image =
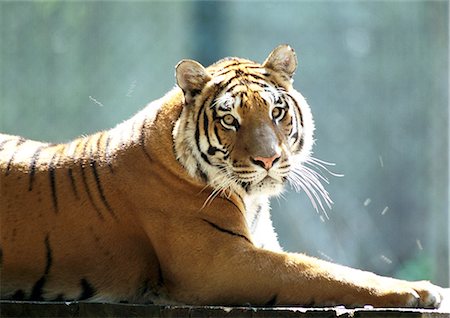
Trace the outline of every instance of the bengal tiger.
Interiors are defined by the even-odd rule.
[[[311,169],[314,124],[310,109],[304,98],[292,85],[297,63],[295,52],[285,44],[273,50],[262,64],[239,58],[225,58],[206,68],[194,60],[182,60],[176,67],[176,87],[160,99],[151,103],[133,117],[114,128],[60,144],[43,143],[9,135],[0,135],[1,223],[1,299],[46,301],[71,300],[166,304],[217,305],[236,305],[249,304],[263,306],[285,305],[324,306],[328,305],[396,307],[438,307],[441,301],[441,289],[429,282],[410,282],[389,278],[327,262],[301,254],[283,252],[278,242],[269,214],[269,197],[280,194],[285,183],[290,183],[314,197],[322,193],[326,204],[328,198],[316,170]]]

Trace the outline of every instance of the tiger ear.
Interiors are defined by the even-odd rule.
[[[211,78],[210,74],[207,71],[201,64],[193,60],[182,60],[177,64],[176,69],[176,80],[178,85],[183,91],[186,99],[186,103],[190,103],[195,96],[202,90],[204,86]]]
[[[263,64],[263,67],[273,70],[279,73],[287,75],[291,80],[293,76],[297,67],[297,58],[294,50],[288,45],[280,45],[273,50]]]

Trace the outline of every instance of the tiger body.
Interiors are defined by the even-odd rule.
[[[440,289],[428,282],[405,282],[325,262],[305,255],[281,252],[269,215],[269,196],[280,193],[292,170],[310,159],[314,125],[307,101],[291,86],[297,61],[291,48],[281,45],[261,64],[238,58],[224,59],[205,69],[194,61],[182,61],[177,67],[177,87],[127,121],[108,131],[104,131],[63,144],[47,144],[7,135],[0,135],[1,250],[1,298],[32,300],[80,300],[117,302],[207,304],[236,305],[248,303],[256,305],[332,305],[416,306],[435,307],[440,303]]]

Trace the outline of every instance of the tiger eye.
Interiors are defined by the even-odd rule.
[[[235,120],[235,119],[232,115],[228,114],[223,117],[223,121],[226,125],[230,125],[230,126],[234,124]]]
[[[283,116],[284,118],[284,114],[285,110],[283,108],[279,107],[275,107],[274,109],[273,107],[272,113],[272,117],[274,120],[278,120],[282,119]]]

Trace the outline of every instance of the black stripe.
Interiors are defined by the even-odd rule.
[[[140,134],[139,143],[146,157],[151,161],[152,161],[151,157],[147,150],[146,146],[145,137],[145,129],[147,118],[145,118],[143,122],[142,126],[140,130]]]
[[[33,185],[36,168],[36,164],[39,158],[40,153],[44,147],[42,146],[38,148],[37,149],[31,158],[31,160],[29,166],[29,184],[28,191],[32,191],[32,187]]]
[[[243,84],[242,83],[238,81],[234,83],[231,85],[231,81],[227,81],[227,84],[222,86],[221,85],[222,90],[221,93],[224,94],[229,93],[233,94],[233,92],[234,88],[238,86],[243,86]],[[235,79],[234,77],[233,79]],[[228,86],[229,84],[230,86]]]
[[[49,173],[50,185],[51,189],[52,201],[55,213],[58,213],[58,202],[56,190],[56,180],[55,165],[54,161],[57,155],[57,153],[55,153],[49,163],[48,169]]]
[[[240,182],[240,184],[246,192],[249,192],[251,183],[249,182]]]
[[[16,155],[20,149],[20,147],[26,140],[23,138],[19,138],[15,146],[16,147],[17,147],[14,151],[9,161],[8,162],[5,175],[9,175],[11,166],[14,161],[14,159]]]
[[[232,89],[238,85],[243,85],[239,81],[235,83],[230,87],[228,87],[226,86],[230,85],[232,81],[236,79],[236,77],[234,76],[232,77],[231,77],[227,80],[224,82],[218,84],[218,93],[226,93],[230,91]],[[226,91],[224,91],[225,89],[226,87]]]
[[[201,219],[205,222],[214,228],[221,232],[225,233],[242,238],[246,240],[247,242],[251,243],[250,239],[249,239],[245,236],[241,234],[233,232],[233,231],[226,229],[223,228],[205,219]]]
[[[271,307],[276,305],[277,304],[277,300],[278,296],[276,293],[267,303],[266,301],[265,307]]]
[[[212,112],[212,116],[213,122],[220,118],[220,117],[217,112],[217,110],[214,106],[214,108],[211,108]],[[217,125],[214,125],[214,128],[217,128]],[[225,111],[228,111],[228,109],[225,109]],[[221,108],[219,105],[219,109]]]
[[[142,287],[139,288],[137,294],[141,294],[142,296],[146,295],[150,290],[151,292],[150,281],[151,280],[147,279],[142,283]],[[161,269],[159,266],[159,269],[158,276],[161,270]],[[158,279],[159,281],[159,278]]]
[[[294,97],[288,93],[285,93],[286,95],[290,97],[290,98],[293,102],[295,105],[295,107],[296,113],[300,120],[300,124],[303,128],[304,125],[303,118],[302,114],[301,109],[298,103]]]
[[[103,203],[107,209],[112,215],[115,218],[117,218],[114,212],[106,198],[100,179],[98,171],[96,166],[96,162],[94,158],[93,157],[92,148],[91,148],[89,156],[90,161],[90,165],[95,178],[96,183],[98,192]],[[97,151],[99,151],[101,145],[101,141],[103,138],[106,132],[102,132],[97,142]],[[133,129],[133,135],[134,133],[134,127]]]
[[[103,187],[102,187],[100,179],[96,165],[96,162],[92,156],[92,148],[89,155],[90,166],[92,170],[96,184],[99,195],[102,201],[106,208],[115,219],[117,219],[117,217],[114,212],[107,200],[104,193]]]
[[[15,140],[15,138],[11,138],[13,139],[8,139],[4,140],[1,142],[0,143],[0,150],[1,152],[4,148],[5,144],[9,142],[10,141]]]
[[[252,73],[246,74],[251,77],[253,81],[257,80],[255,81],[261,80],[265,82],[269,82],[269,81],[266,75],[264,74]]]
[[[210,137],[209,136],[209,121],[207,113],[204,108],[203,111],[203,129],[206,135],[207,141],[209,146],[210,145],[211,145]],[[209,151],[208,152],[209,154]]]
[[[230,199],[226,197],[221,197],[226,200],[235,206],[239,211],[240,212],[244,215],[243,211]],[[242,205],[245,206],[244,200],[243,199],[240,194],[239,194],[235,192],[234,195],[238,197],[241,202]]]
[[[80,166],[81,170],[81,174],[84,187],[88,196],[90,202],[97,213],[98,217],[102,220],[104,220],[104,218],[102,214],[97,206],[94,202],[93,198],[88,185],[85,172],[84,170],[84,166],[81,164]]]
[[[216,139],[217,139],[218,143],[222,145],[222,144],[218,131],[217,125],[214,126],[214,131]]]
[[[246,83],[245,84],[239,81],[235,83],[229,87],[227,87],[233,79],[237,79],[234,77],[223,84],[225,85],[220,85],[220,92],[223,94],[230,92],[237,86],[248,86],[248,84],[254,84],[260,86],[261,88],[265,88],[268,86],[267,82],[272,82],[262,79],[265,82],[261,82],[257,80],[259,79],[246,79]],[[246,92],[242,92],[243,94]]]
[[[250,64],[248,65],[244,63],[240,65],[243,65],[245,68],[250,69],[254,68],[257,69],[265,69],[262,65],[254,64]]]
[[[111,138],[111,134],[108,134],[108,135],[107,139],[105,143],[105,147],[104,151],[105,153],[105,157],[106,161],[111,173],[113,173],[113,169],[111,160],[110,156],[109,149]]]
[[[226,152],[211,145],[212,144],[210,139],[209,132],[209,120],[206,111],[204,111],[203,114],[204,130],[206,134],[208,144],[209,144],[208,150],[207,151],[208,155],[215,155],[216,152],[221,152],[225,154]]]
[[[24,290],[20,289],[18,290],[11,296],[11,300],[15,300],[19,301],[20,300],[24,300],[25,296]]]
[[[298,149],[299,151],[303,148],[304,144],[304,135],[302,134],[299,144],[299,149]]]
[[[222,76],[228,75],[229,73],[234,72],[233,78],[234,77],[243,77],[251,74],[248,70],[248,68],[252,68],[244,65],[246,64],[240,63],[234,65],[238,66],[236,68],[226,69],[230,67],[230,65],[224,67],[222,70],[227,70],[224,72],[222,71],[218,74],[217,75]],[[216,74],[214,74],[215,76],[216,76]]]
[[[73,169],[71,168],[68,169],[68,173],[70,180],[71,186],[74,194],[76,198],[77,199],[79,200],[80,199],[76,185],[75,180],[73,174]]]
[[[81,173],[82,179],[84,187],[88,196],[90,202],[97,213],[98,217],[102,220],[104,220],[104,218],[101,212],[97,206],[94,202],[92,195],[89,188],[83,163],[82,162],[80,163]],[[86,140],[83,149],[82,156],[84,157],[87,145],[89,142],[89,140]]]
[[[94,296],[96,292],[94,287],[84,278],[80,280],[80,284],[82,289],[81,293],[78,299],[79,300],[85,300],[90,298]]]
[[[52,258],[52,251],[49,240],[49,235],[47,234],[45,239],[46,255],[46,261],[45,275],[47,275],[49,274],[53,259]]]
[[[201,149],[200,144],[200,119],[203,111],[203,114],[205,111],[206,103],[212,101],[210,100],[214,97],[211,96],[211,97],[204,101],[200,109],[199,110],[196,122],[196,127],[195,136],[196,144],[197,148],[200,153],[202,158],[207,164],[212,165],[207,156]]]
[[[201,156],[202,158],[207,164],[212,165],[207,156],[207,155],[202,152],[201,151]]]
[[[52,252],[49,241],[49,236],[47,235],[45,239],[46,255],[46,264],[45,271],[43,275],[33,286],[29,300],[37,301],[41,301],[44,300],[42,296],[43,291],[43,287],[46,283],[48,274],[49,274],[52,263]]]
[[[202,158],[207,164],[212,165],[208,158],[206,154],[202,152],[200,145],[200,133],[199,120],[197,120],[196,127],[195,137],[196,143],[197,148],[200,153]]]
[[[164,278],[161,266],[159,264],[158,271],[158,280],[157,284],[160,288],[161,287],[164,285]]]
[[[87,138],[81,138],[76,140],[71,143],[72,144],[76,142],[77,142],[74,148],[74,153],[70,154],[70,159],[71,157],[72,161],[77,161],[78,159],[82,159],[81,157],[83,156],[79,155],[81,156],[77,156],[77,151],[80,146],[85,140]],[[70,148],[70,145],[69,146]]]
[[[77,188],[73,172],[73,168],[71,166],[68,170],[68,174],[70,181],[73,193],[74,193],[76,199],[80,199],[79,193]],[[70,154],[70,158],[74,161],[76,160],[75,155],[79,146],[83,141],[83,139],[82,139],[80,140],[79,140],[75,147],[74,152],[74,154]]]
[[[289,129],[288,136],[292,136],[291,135],[293,132],[294,130],[293,120],[292,116],[290,122],[285,126],[290,128]]]
[[[199,164],[197,164],[197,173],[200,177],[205,183],[208,183],[208,179],[209,179],[205,172],[202,170]]]
[[[212,75],[217,76],[221,76],[226,74],[232,71],[236,69],[229,69],[234,67],[243,64],[238,61],[234,60],[231,60],[229,64],[224,66],[219,69],[217,69],[219,70]]]

